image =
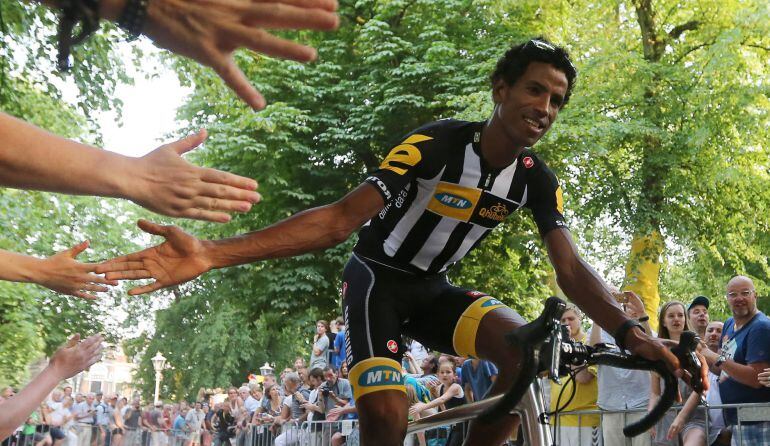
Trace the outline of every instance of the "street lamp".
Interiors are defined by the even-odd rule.
[[[260,373],[263,377],[264,376],[272,375],[274,370],[267,362],[261,367],[260,368]]]
[[[162,378],[161,373],[165,366],[166,362],[166,358],[158,351],[155,356],[151,359],[155,372],[155,385],[154,404],[157,405],[159,398],[159,387],[161,379]]]

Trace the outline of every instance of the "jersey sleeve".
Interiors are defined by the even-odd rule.
[[[564,218],[562,190],[556,177],[543,161],[530,152],[526,152],[522,155],[521,162],[527,170],[527,188],[529,197],[526,205],[531,211],[541,237],[545,237],[548,232],[554,229],[567,227]]]
[[[429,174],[430,166],[437,164],[432,160],[437,156],[440,137],[443,127],[440,120],[417,129],[407,135],[391,149],[378,168],[369,174],[365,181],[373,185],[380,193],[385,203],[390,202],[409,182],[418,177],[425,177]]]

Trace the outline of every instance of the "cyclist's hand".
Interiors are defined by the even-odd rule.
[[[167,240],[160,245],[104,262],[97,267],[97,273],[105,273],[107,280],[130,280],[155,279],[152,283],[129,290],[130,295],[142,294],[189,281],[212,268],[201,241],[176,226],[163,226],[144,220],[139,220],[138,225],[142,230],[151,234],[162,236]]]
[[[632,353],[652,361],[663,361],[668,369],[678,377],[683,378],[685,374],[681,369],[679,359],[671,352],[670,347],[676,343],[667,345],[662,339],[651,337],[638,328],[633,328],[627,332],[625,344]]]

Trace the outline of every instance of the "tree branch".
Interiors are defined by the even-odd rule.
[[[680,25],[674,27],[668,34],[669,39],[673,40],[679,38],[684,32],[693,30],[697,29],[700,25],[700,21],[696,20],[692,20],[687,22]]]

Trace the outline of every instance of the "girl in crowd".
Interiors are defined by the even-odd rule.
[[[706,442],[705,429],[705,412],[701,409],[697,409],[700,399],[699,395],[693,391],[680,379],[678,383],[679,391],[685,403],[677,415],[670,410],[664,418],[651,429],[653,444],[659,446],[678,446],[680,434],[683,446],[705,446]],[[684,304],[678,301],[672,301],[664,304],[659,313],[659,337],[678,342],[682,333],[689,328],[687,312]],[[649,403],[650,409],[656,404],[662,394],[662,386],[660,376],[653,372],[651,378],[651,393]]]
[[[441,411],[447,410],[462,405],[466,403],[464,392],[461,386],[456,383],[455,365],[453,361],[444,361],[439,364],[438,369],[438,377],[440,384],[438,387],[438,397],[428,403],[418,402],[411,407],[409,412],[412,417],[428,409],[436,407]],[[454,446],[462,444],[463,440],[463,426],[458,424],[453,425],[446,443],[447,446]]]

